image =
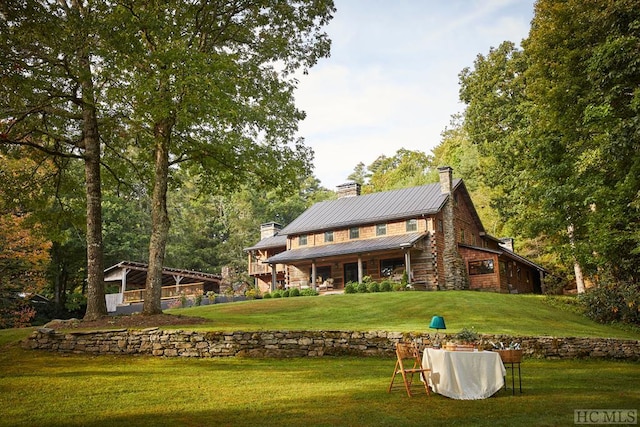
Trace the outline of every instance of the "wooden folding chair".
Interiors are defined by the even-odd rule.
[[[431,369],[423,368],[419,350],[417,346],[413,343],[399,343],[396,344],[396,353],[397,359],[388,392],[392,390],[396,376],[399,374],[402,376],[405,388],[409,397],[412,397],[411,388],[415,374],[418,374],[418,381],[422,380],[427,395],[431,395],[428,383],[428,373]]]

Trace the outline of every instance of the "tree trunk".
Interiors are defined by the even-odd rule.
[[[87,248],[87,307],[84,320],[93,320],[107,315],[107,311],[104,287],[104,277],[101,204],[101,175],[100,168],[101,152],[96,109],[95,106],[93,82],[91,78],[90,61],[87,53],[80,59],[82,69],[81,80],[83,99],[82,107],[83,111],[83,119],[85,175],[85,181],[87,201],[87,234],[86,238]]]
[[[174,122],[174,119],[166,119],[156,124],[154,129],[155,147],[155,172],[152,197],[152,228],[149,247],[149,262],[143,308],[143,314],[150,315],[162,313],[161,301],[162,283],[162,274],[166,245],[170,223],[167,210],[167,197],[170,136]]]
[[[574,272],[576,281],[577,291],[578,294],[581,294],[585,292],[585,287],[583,275],[581,267],[577,259],[575,252],[574,229],[573,224],[570,224],[567,229],[568,229],[568,233],[571,247],[573,251],[574,265]]]

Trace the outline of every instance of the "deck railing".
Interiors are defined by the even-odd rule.
[[[270,264],[266,264],[259,262],[252,262],[249,266],[249,275],[258,275],[271,274],[272,270]],[[284,272],[285,269],[283,264],[276,264],[276,272]]]
[[[162,287],[161,299],[180,297],[182,295],[188,296],[201,295],[204,293],[204,283],[200,282],[198,283],[194,283],[182,285],[174,285]],[[129,290],[124,292],[123,301],[125,303],[137,302],[144,301],[144,289],[139,289],[135,290]]]

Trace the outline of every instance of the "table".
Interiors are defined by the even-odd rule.
[[[495,352],[485,351],[455,351],[427,348],[423,354],[423,367],[432,369],[429,376],[429,384],[435,392],[453,399],[472,400],[488,398],[501,389],[504,385],[506,371],[499,354]]]

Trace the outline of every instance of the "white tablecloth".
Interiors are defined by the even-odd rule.
[[[504,386],[505,368],[498,353],[487,351],[451,351],[427,348],[423,354],[423,367],[432,369],[429,376],[429,384],[435,392],[454,399],[470,400],[487,398],[491,396]]]

